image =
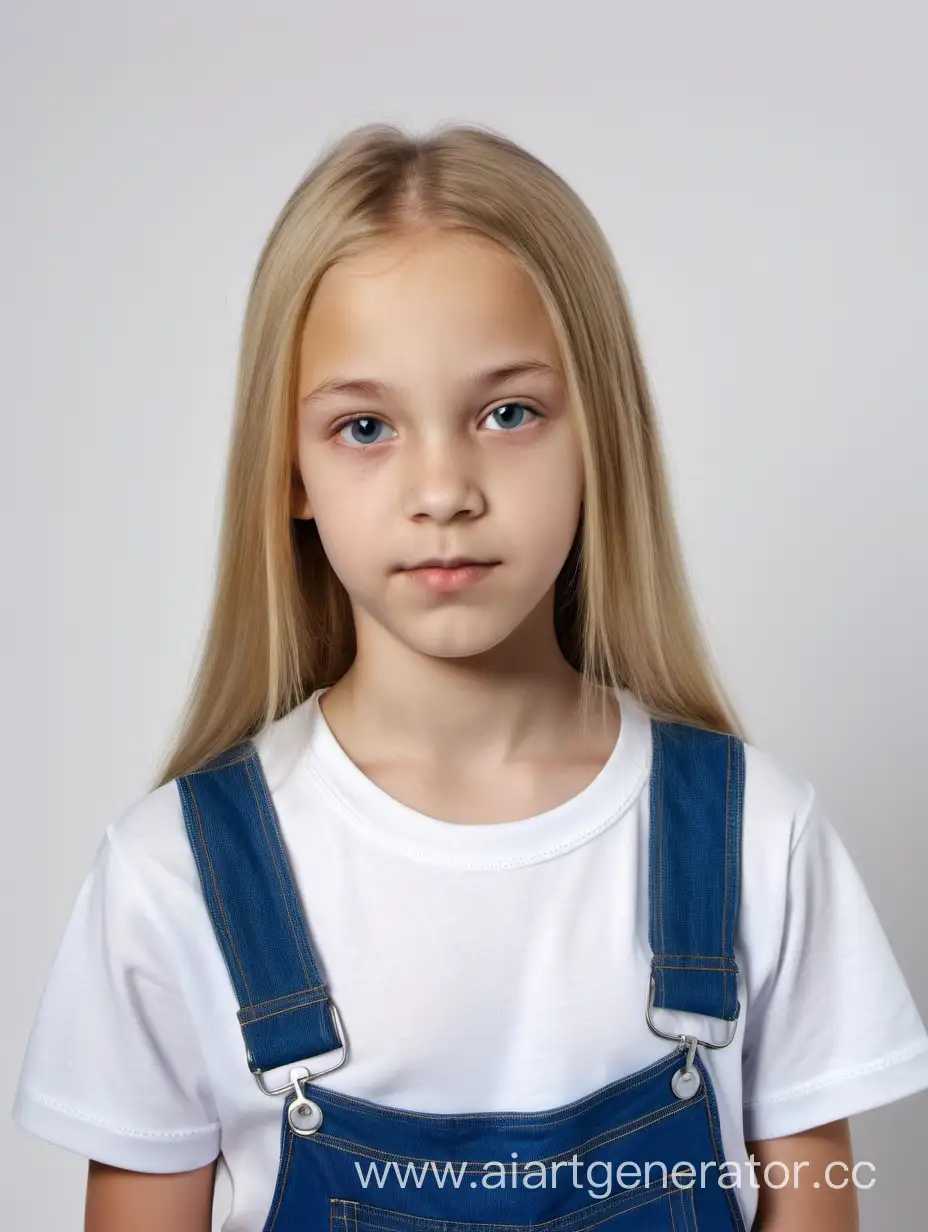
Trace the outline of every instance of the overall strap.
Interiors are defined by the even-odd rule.
[[[205,902],[240,1006],[238,1015],[251,1071],[256,1074],[339,1048],[342,1042],[331,1013],[334,1009],[313,952],[310,936],[285,851],[274,806],[255,744],[249,739],[176,779],[188,836],[196,862]]]
[[[653,756],[650,795],[649,875],[649,939],[652,951],[653,1004],[659,1007],[711,1016],[730,1021],[737,1019],[741,1008],[737,998],[738,967],[734,955],[734,935],[740,895],[740,858],[744,784],[744,743],[736,736],[702,730],[692,725],[651,719]]]

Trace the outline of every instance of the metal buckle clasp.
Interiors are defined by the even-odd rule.
[[[695,1062],[697,1047],[701,1045],[710,1049],[719,1049],[727,1047],[732,1041],[737,1030],[738,1017],[733,1022],[729,1038],[723,1043],[714,1043],[702,1040],[691,1034],[669,1034],[656,1027],[652,1019],[651,1012],[654,1007],[655,982],[652,974],[649,981],[649,991],[646,1006],[646,1014],[648,1025],[654,1034],[668,1040],[677,1042],[677,1049],[685,1051],[686,1055],[683,1067],[675,1072],[671,1080],[671,1087],[675,1096],[680,1100],[688,1100],[694,1097],[702,1087],[702,1080]]]
[[[712,1043],[687,1034],[669,1034],[656,1027],[652,1019],[651,1012],[654,1007],[655,982],[652,974],[649,979],[649,989],[646,1007],[647,1023],[653,1033],[665,1039],[688,1045],[690,1040],[695,1040],[697,1044],[710,1049],[722,1049],[730,1045],[737,1031],[738,1021],[737,1016],[731,1024],[732,1029],[728,1039],[723,1043]]]
[[[270,1088],[263,1081],[263,1074],[269,1072],[260,1070],[251,1071],[261,1091],[268,1096],[277,1096],[293,1091],[296,1082],[308,1081],[339,1068],[345,1062],[347,1054],[347,1045],[340,1017],[335,1002],[329,1002],[340,1045],[341,1055],[334,1063],[321,1070],[311,1073],[305,1062],[291,1067],[291,1078],[283,1085],[276,1088]],[[300,1088],[297,1084],[296,1089],[300,1094]]]

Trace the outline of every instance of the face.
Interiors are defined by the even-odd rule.
[[[293,516],[314,519],[329,562],[348,593],[354,614],[360,655],[366,636],[384,634],[417,653],[447,658],[483,655],[540,621],[553,622],[553,586],[578,529],[584,476],[575,417],[567,400],[560,352],[545,309],[530,279],[500,247],[482,238],[444,231],[387,241],[334,265],[323,276],[310,307],[300,348],[297,454],[301,483],[294,492]],[[407,569],[431,557],[497,562],[464,588],[436,590]]]

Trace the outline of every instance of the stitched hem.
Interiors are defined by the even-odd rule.
[[[928,1046],[923,1039],[909,1048],[855,1069],[831,1075],[819,1081],[804,1084],[743,1106],[745,1140],[760,1140],[786,1136],[891,1103],[928,1089]]]
[[[742,1106],[746,1109],[768,1106],[781,1101],[789,1101],[799,1097],[808,1092],[813,1092],[901,1064],[923,1055],[928,1059],[928,1043],[920,1041],[910,1047],[851,1070],[845,1070],[777,1092],[758,1100],[747,1102]]]
[[[221,1133],[219,1124],[184,1129],[161,1131],[114,1125],[92,1114],[68,1106],[37,1092],[19,1090],[13,1110],[13,1121],[24,1131],[86,1158],[130,1170],[157,1173],[192,1170],[212,1162],[219,1154]]]

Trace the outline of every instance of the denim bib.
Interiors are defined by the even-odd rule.
[[[732,1185],[719,1182],[724,1159],[716,1097],[699,1049],[726,1047],[734,1036],[740,1011],[733,942],[740,890],[740,850],[744,787],[744,746],[738,737],[651,718],[652,760],[649,809],[649,941],[653,955],[648,989],[642,989],[642,1011],[651,1030],[674,1044],[664,1058],[563,1105],[538,1111],[429,1113],[385,1105],[320,1086],[313,1079],[344,1064],[350,1053],[346,1033],[323,979],[286,855],[273,802],[254,742],[248,739],[176,780],[205,901],[240,1007],[238,1013],[248,1065],[262,1091],[282,1103],[281,1153],[276,1185],[263,1232],[650,1232],[744,1232],[745,1224]],[[723,1019],[730,1025],[724,1044],[664,1033],[652,1021],[653,1006]],[[289,1069],[289,1082],[276,1088],[266,1085],[267,1071]],[[408,1180],[379,1187],[371,1180],[388,1172]],[[590,1191],[610,1175],[614,1189],[605,1198]],[[337,1054],[322,1070],[311,1063],[324,1052]]]

